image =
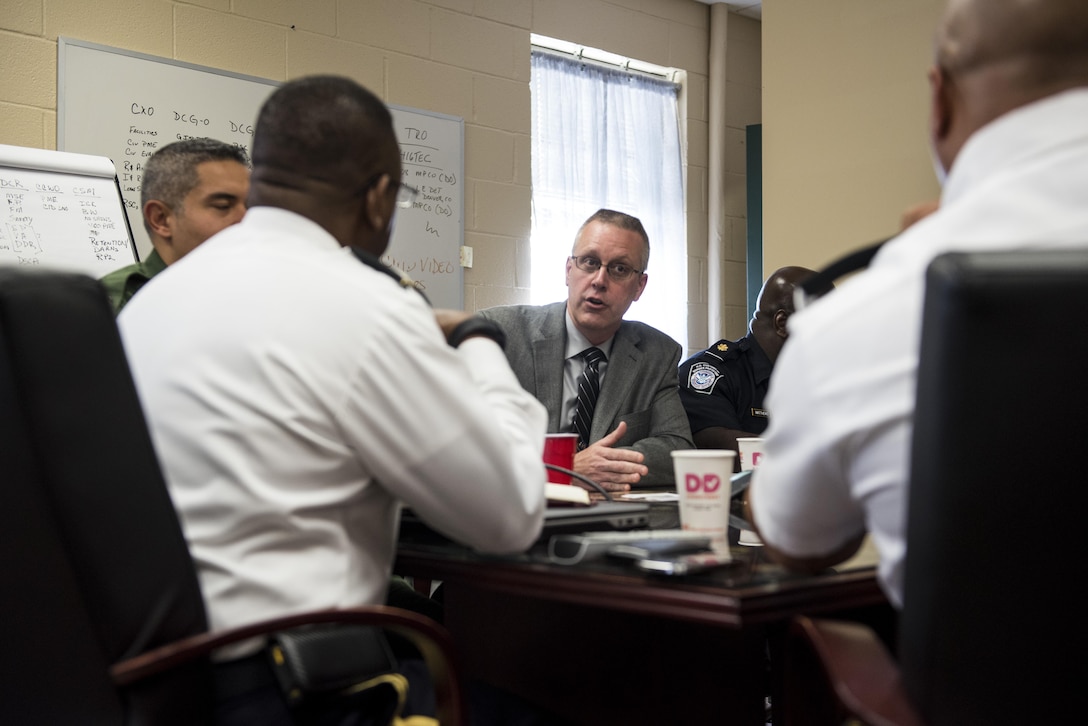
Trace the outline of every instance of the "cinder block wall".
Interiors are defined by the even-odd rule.
[[[728,221],[728,234],[723,233],[723,322],[725,329],[722,334],[703,341],[707,328],[705,321],[699,326],[700,335],[697,339],[689,332],[689,346],[695,350],[701,350],[722,337],[737,339],[746,335],[749,316],[747,308],[747,187],[746,130],[749,125],[760,124],[762,119],[762,66],[760,61],[762,44],[761,23],[732,13],[728,18],[726,64],[725,165],[723,218]],[[708,308],[694,304],[689,314],[689,331],[700,314]],[[706,292],[705,277],[700,289]]]
[[[897,232],[902,212],[912,204],[937,197],[940,191],[933,169],[928,143],[929,91],[925,73],[932,60],[934,32],[946,0],[901,0],[894,2],[868,2],[864,0],[775,0],[764,3],[762,27],[763,62],[764,264],[766,273],[785,265],[800,265],[818,269],[847,252]]]
[[[318,72],[345,74],[356,79],[389,102],[465,118],[465,243],[474,248],[474,266],[465,273],[465,307],[470,310],[528,300],[530,209],[530,160],[529,35],[534,32],[687,71],[686,103],[688,235],[692,272],[689,284],[691,347],[705,344],[708,5],[691,0],[391,0],[96,0],[0,0],[0,143],[52,149],[56,147],[56,64],[58,35],[276,80]],[[744,90],[745,120],[756,114],[759,65],[758,22],[731,15],[731,28],[744,40],[730,66]],[[735,175],[730,186],[743,192],[743,148],[737,149]],[[734,201],[737,213],[734,237],[743,238],[743,196]],[[742,286],[735,295],[742,306]]]

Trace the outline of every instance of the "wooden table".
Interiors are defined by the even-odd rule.
[[[442,581],[447,625],[458,646],[467,675],[498,685],[580,724],[766,724],[764,696],[782,692],[777,657],[789,619],[797,613],[835,613],[863,621],[890,611],[876,583],[872,553],[818,577],[793,575],[765,561],[760,547],[735,547],[733,566],[685,578],[643,575],[626,563],[601,560],[570,566],[549,563],[543,543],[521,557],[491,557],[477,554],[422,531],[402,533],[395,571],[402,575]]]

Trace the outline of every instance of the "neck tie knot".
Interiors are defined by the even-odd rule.
[[[586,367],[592,366],[595,370],[601,362],[605,360],[605,354],[598,347],[591,347],[584,350],[581,354],[585,362]]]

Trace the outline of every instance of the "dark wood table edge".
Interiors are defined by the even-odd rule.
[[[780,581],[730,588],[715,584],[701,584],[691,579],[676,581],[634,573],[626,574],[596,571],[580,571],[575,567],[493,558],[467,559],[424,550],[414,550],[409,546],[398,550],[394,571],[401,575],[453,582],[459,581],[500,592],[552,601],[597,607],[737,629],[784,621],[799,613],[817,613],[878,604],[886,601],[872,568],[826,573],[813,577],[787,578]]]

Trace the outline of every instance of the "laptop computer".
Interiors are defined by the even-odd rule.
[[[545,539],[554,534],[606,530],[621,530],[645,528],[649,525],[650,504],[643,502],[609,501],[598,501],[589,506],[550,506],[546,508],[541,538]]]
[[[566,533],[576,533],[606,530],[623,530],[645,528],[649,525],[650,504],[643,502],[600,501],[588,506],[548,506],[545,511],[544,519],[539,539],[546,542],[553,534]],[[412,534],[437,535],[421,518],[408,508],[403,508],[401,516],[401,533]]]

